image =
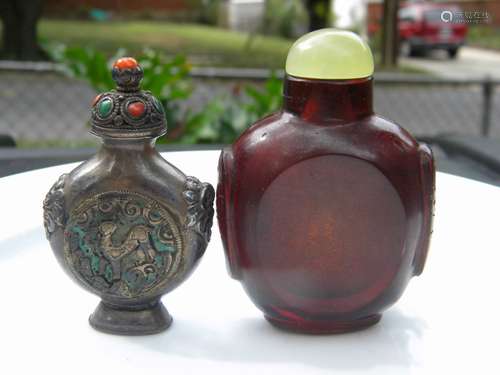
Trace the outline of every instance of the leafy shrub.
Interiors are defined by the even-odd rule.
[[[181,101],[189,99],[192,93],[193,85],[189,75],[190,67],[185,57],[179,55],[172,58],[166,58],[154,50],[145,50],[137,59],[144,71],[143,88],[152,92],[163,103],[170,132],[159,142],[200,143],[213,143],[224,144],[233,142],[249,125],[258,119],[278,109],[281,104],[282,81],[273,76],[265,83],[264,87],[259,89],[251,86],[247,86],[228,95],[216,97],[206,104],[201,111],[194,113],[181,111],[179,105]],[[72,76],[86,81],[98,92],[109,91],[115,87],[110,71],[113,62],[120,56],[125,55],[125,51],[119,50],[112,59],[107,59],[103,53],[89,48],[59,46],[50,50],[54,60],[62,64],[66,72]]]
[[[251,124],[263,117],[279,109],[282,101],[282,81],[273,75],[266,82],[263,88],[256,88],[252,86],[245,86],[242,93],[236,90],[229,96],[218,97],[211,101],[205,106],[204,110],[191,117],[186,124],[185,130],[179,140],[181,143],[211,143],[226,144],[231,143]]]
[[[190,67],[185,58],[179,55],[169,59],[162,58],[159,53],[148,49],[138,56],[138,61],[143,69],[144,75],[142,86],[153,93],[162,103],[165,109],[167,122],[172,130],[176,128],[183,122],[179,108],[178,101],[187,99],[191,94],[192,88],[189,76]],[[98,92],[108,91],[116,87],[111,77],[110,70],[115,59],[125,54],[125,50],[119,50],[113,58],[107,59],[103,53],[90,48],[57,46],[59,47],[51,49],[54,60],[60,62],[65,68],[66,73],[74,77],[85,80]]]

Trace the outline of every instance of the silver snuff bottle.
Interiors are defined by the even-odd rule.
[[[160,300],[162,296],[180,285],[193,271],[203,254],[210,239],[213,214],[214,189],[210,184],[200,182],[197,178],[186,175],[162,158],[155,148],[155,140],[166,133],[165,113],[161,102],[148,92],[139,90],[143,72],[134,58],[121,58],[114,65],[111,73],[118,87],[114,90],[98,95],[92,104],[91,133],[102,139],[102,145],[96,154],[69,173],[62,175],[49,191],[43,203],[46,234],[57,260],[69,276],[85,289],[99,296],[101,301],[89,319],[91,326],[100,331],[116,334],[139,335],[158,333],[168,328],[173,320]]]

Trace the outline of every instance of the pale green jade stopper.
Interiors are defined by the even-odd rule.
[[[315,31],[307,34],[298,39],[292,46],[289,51],[286,62],[286,73],[292,76],[302,78],[335,80],[365,78],[373,75],[374,69],[374,64],[372,52],[366,42],[359,36],[352,32],[328,28]]]

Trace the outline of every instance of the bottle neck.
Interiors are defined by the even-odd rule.
[[[152,152],[155,148],[156,138],[138,139],[119,139],[107,137],[102,137],[102,147],[110,151],[127,152]]]
[[[308,122],[321,123],[327,125],[334,125],[359,120],[373,114],[373,106],[372,102],[373,92],[373,81],[372,77],[348,80],[330,80],[308,79],[298,78],[286,75],[284,83],[284,110],[293,114]]]

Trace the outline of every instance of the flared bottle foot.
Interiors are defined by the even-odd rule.
[[[274,326],[280,329],[293,332],[307,334],[338,334],[352,332],[364,329],[376,324],[380,321],[382,314],[376,314],[354,320],[347,321],[327,320],[296,320],[278,319],[265,315],[266,320],[270,322]]]
[[[119,309],[100,302],[93,314],[89,318],[89,322],[92,327],[101,332],[120,335],[146,335],[159,333],[167,329],[172,324],[172,318],[167,310],[161,302],[159,302],[150,307],[144,309],[132,310]]]

